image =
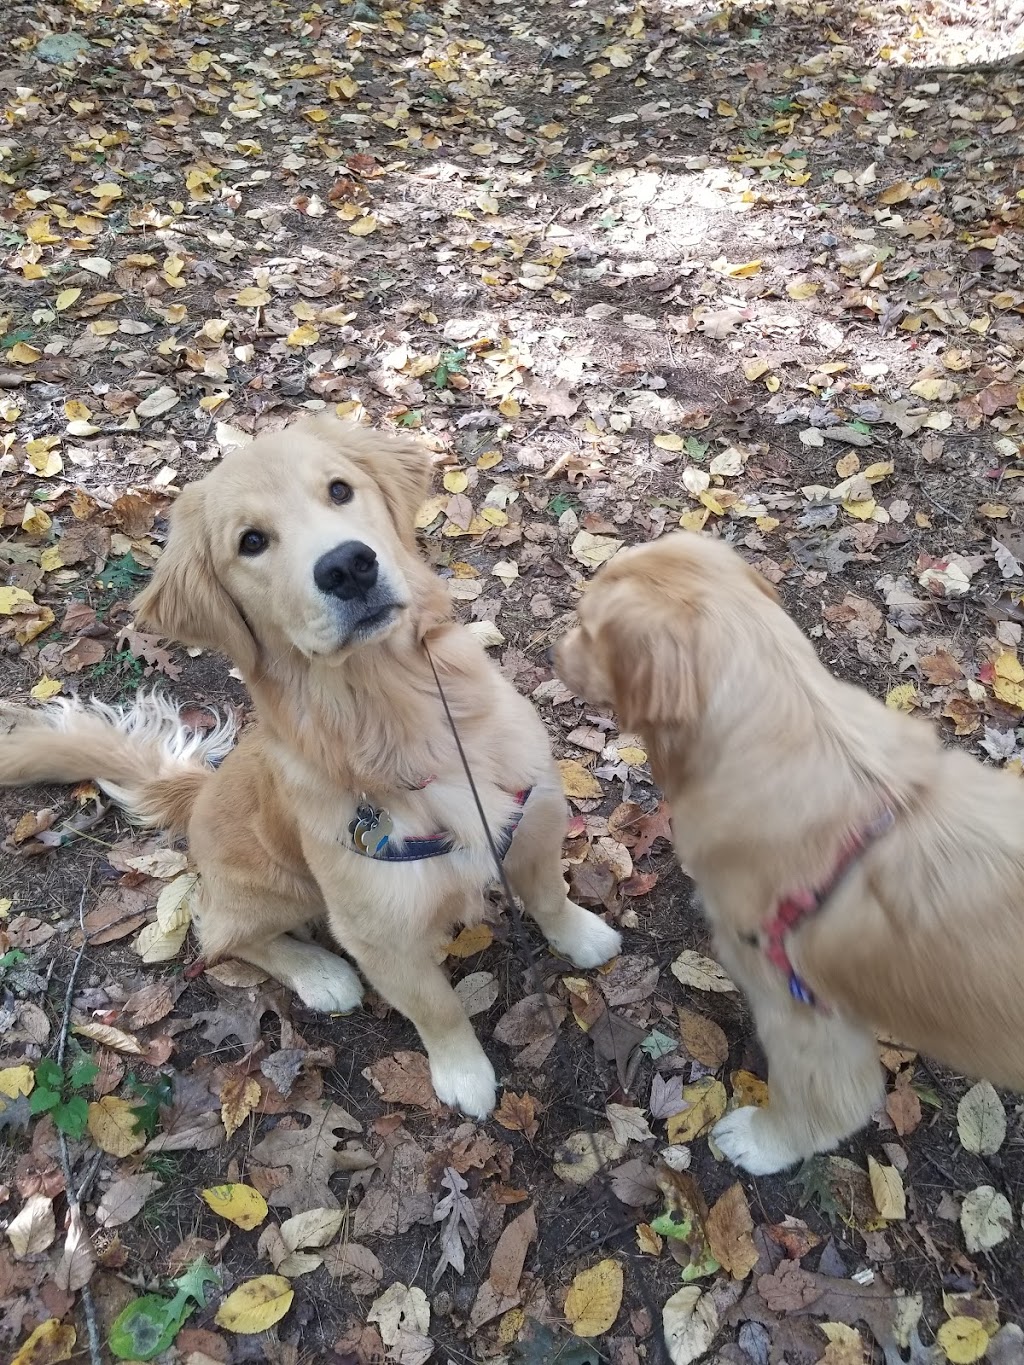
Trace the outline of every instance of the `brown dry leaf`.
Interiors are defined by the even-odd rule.
[[[43,1252],[53,1243],[56,1235],[56,1226],[52,1198],[38,1192],[26,1199],[20,1211],[7,1225],[6,1234],[16,1257],[20,1259]]]
[[[384,1278],[384,1269],[378,1257],[367,1247],[357,1242],[344,1242],[339,1245],[327,1248],[323,1255],[323,1264],[332,1278],[346,1281],[352,1292],[360,1297],[376,1293]]]
[[[470,1313],[470,1322],[474,1328],[479,1328],[520,1303],[519,1287],[529,1247],[537,1235],[537,1221],[532,1204],[505,1228],[498,1240],[491,1261],[487,1278],[480,1287]]]
[[[783,1260],[772,1274],[760,1276],[756,1282],[758,1292],[768,1307],[774,1312],[786,1313],[799,1311],[820,1298],[821,1290],[815,1276],[805,1271],[794,1260]]]
[[[424,1054],[410,1051],[401,1051],[383,1058],[364,1069],[363,1074],[371,1083],[381,1098],[387,1103],[402,1105],[414,1105],[437,1112],[441,1104],[435,1096],[430,1076],[429,1062]]]
[[[285,1206],[299,1211],[312,1208],[337,1208],[340,1203],[327,1184],[334,1172],[370,1169],[375,1163],[371,1155],[358,1144],[342,1148],[338,1130],[361,1134],[361,1125],[340,1105],[305,1102],[294,1107],[309,1119],[308,1127],[290,1128],[285,1119],[250,1151],[251,1160],[263,1166],[291,1168],[291,1175],[268,1195],[268,1203],[274,1207]]]
[[[531,1141],[539,1129],[534,1098],[528,1093],[520,1094],[505,1090],[500,1103],[493,1113],[494,1120],[508,1130],[521,1132]]]
[[[712,1208],[706,1221],[707,1238],[712,1255],[736,1280],[743,1280],[759,1261],[758,1252],[752,1240],[753,1224],[746,1197],[740,1184],[735,1182],[718,1200]]]
[[[96,1221],[101,1228],[113,1228],[128,1222],[141,1211],[149,1197],[162,1186],[162,1182],[154,1173],[140,1173],[127,1176],[117,1181],[106,1190],[96,1211]]]
[[[725,1033],[718,1024],[693,1010],[680,1006],[678,1010],[681,1040],[689,1055],[704,1066],[717,1070],[728,1061],[729,1046]]]
[[[910,1069],[905,1069],[897,1074],[894,1089],[887,1094],[885,1104],[886,1110],[899,1136],[904,1137],[914,1132],[922,1121],[922,1109],[921,1100],[913,1088]]]

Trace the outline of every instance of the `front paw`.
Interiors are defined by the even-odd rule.
[[[775,1122],[768,1112],[755,1106],[746,1106],[737,1109],[727,1115],[716,1124],[711,1133],[712,1139],[728,1160],[755,1176],[770,1175],[795,1164],[801,1157],[780,1136]]]
[[[557,951],[569,959],[577,967],[586,969],[600,966],[617,956],[621,950],[621,935],[593,913],[567,901],[564,921],[548,938],[550,945]]]
[[[306,1008],[330,1014],[347,1014],[359,1008],[363,998],[363,986],[357,973],[345,960],[334,954],[323,952],[317,959],[313,968],[306,967],[293,986]]]
[[[485,1119],[493,1110],[496,1103],[496,1077],[492,1064],[477,1044],[474,1049],[458,1049],[447,1055],[434,1053],[430,1055],[430,1068],[432,1084],[437,1097],[443,1104],[460,1111],[472,1119]]]

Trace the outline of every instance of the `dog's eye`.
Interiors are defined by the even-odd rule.
[[[340,505],[349,502],[353,496],[353,491],[350,485],[342,480],[334,480],[329,484],[328,493],[333,503]]]
[[[249,557],[255,557],[264,551],[268,544],[268,539],[265,534],[257,530],[249,529],[242,534],[239,541],[239,554]]]

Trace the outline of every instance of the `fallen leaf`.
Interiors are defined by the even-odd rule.
[[[979,1155],[992,1155],[998,1151],[1006,1137],[1007,1127],[1004,1107],[994,1087],[987,1081],[981,1081],[968,1090],[959,1103],[957,1110],[957,1124],[960,1141],[966,1151]]]
[[[372,1303],[366,1314],[366,1321],[378,1325],[383,1343],[387,1346],[395,1346],[403,1331],[410,1331],[423,1336],[429,1329],[430,1309],[425,1293],[417,1287],[411,1287],[399,1282],[391,1285]]]
[[[740,1184],[736,1182],[719,1198],[709,1212],[705,1225],[709,1249],[721,1266],[731,1274],[734,1280],[743,1280],[758,1262],[759,1256],[752,1239],[753,1224],[746,1197]]]
[[[267,1330],[283,1318],[290,1308],[295,1292],[285,1277],[277,1275],[263,1275],[243,1283],[224,1300],[216,1312],[215,1320],[218,1325],[234,1333],[254,1335]]]
[[[906,1197],[902,1179],[899,1172],[894,1167],[881,1164],[869,1155],[868,1160],[868,1169],[873,1197],[880,1216],[888,1221],[901,1220],[906,1218]]]
[[[624,1279],[621,1265],[610,1257],[577,1274],[570,1287],[564,1305],[564,1314],[577,1336],[585,1338],[602,1335],[612,1327],[619,1312],[623,1297]]]
[[[611,1132],[603,1131],[592,1132],[583,1130],[569,1135],[556,1150],[553,1170],[559,1178],[569,1183],[581,1185],[587,1184],[603,1167],[623,1156],[626,1150],[625,1145],[617,1141]]]
[[[473,956],[487,949],[492,943],[494,939],[493,931],[488,924],[481,922],[462,929],[455,939],[447,945],[446,951],[447,955],[461,959]]]
[[[563,789],[567,797],[578,799],[600,799],[604,793],[600,782],[578,760],[564,759],[558,761],[558,768],[561,776]]]
[[[88,1109],[88,1129],[93,1139],[102,1150],[116,1157],[123,1158],[141,1150],[146,1144],[146,1136],[139,1123],[135,1108],[127,1101],[118,1097],[108,1095],[95,1102],[90,1103]]]
[[[214,1213],[241,1228],[251,1230],[263,1223],[269,1211],[266,1200],[257,1190],[245,1184],[234,1183],[207,1188],[201,1191],[201,1197]]]
[[[960,1221],[967,1249],[971,1253],[991,1250],[1007,1239],[1013,1226],[1013,1214],[1008,1199],[991,1186],[983,1185],[964,1196],[960,1213]]]
[[[72,1358],[78,1335],[73,1325],[61,1323],[59,1319],[51,1318],[36,1326],[11,1360],[11,1365],[54,1365]]]
[[[737,988],[721,966],[712,959],[687,948],[671,963],[671,971],[683,985],[706,991],[720,993],[736,992]]]
[[[587,568],[596,569],[609,560],[622,548],[624,541],[607,536],[597,536],[585,530],[579,530],[570,546],[573,557]]]
[[[680,1005],[678,1012],[681,1040],[688,1054],[704,1066],[717,1069],[725,1065],[729,1052],[728,1041],[724,1032],[717,1023],[700,1014]]]
[[[984,1326],[977,1318],[960,1315],[950,1319],[939,1328],[936,1337],[937,1343],[952,1365],[971,1365],[982,1358],[988,1350],[990,1338]]]
[[[537,1235],[537,1220],[532,1204],[503,1229],[493,1252],[487,1278],[478,1291],[470,1313],[470,1324],[477,1329],[520,1303],[519,1287],[529,1247]]]
[[[682,1097],[687,1107],[667,1120],[666,1127],[669,1142],[674,1144],[691,1142],[708,1131],[726,1111],[727,1099],[725,1087],[721,1081],[710,1077],[705,1077],[695,1083],[683,1088]]]
[[[52,1198],[37,1192],[27,1198],[18,1214],[7,1224],[6,1233],[16,1258],[20,1259],[43,1252],[52,1245],[56,1235],[56,1227]]]
[[[117,1181],[106,1190],[96,1210],[96,1220],[100,1227],[113,1228],[128,1222],[140,1212],[148,1199],[164,1183],[153,1173],[141,1173],[125,1177]]]
[[[644,1141],[654,1136],[642,1109],[610,1102],[606,1107],[606,1113],[613,1136],[617,1142],[627,1144],[631,1141]]]
[[[703,1293],[697,1285],[687,1285],[671,1296],[665,1303],[662,1316],[665,1341],[673,1365],[690,1365],[708,1352],[719,1328],[719,1314],[711,1295]]]

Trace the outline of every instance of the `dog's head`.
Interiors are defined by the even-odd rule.
[[[171,513],[169,541],[150,582],[135,601],[140,620],[165,637],[224,652],[247,674],[264,651],[268,656],[291,647],[308,657],[338,663],[358,646],[386,638],[407,619],[422,586],[423,568],[415,550],[414,517],[429,485],[431,463],[427,450],[418,443],[324,417],[305,419],[228,454],[212,473],[183,491]]]
[[[578,610],[578,625],[555,647],[555,669],[576,694],[593,703],[614,706],[624,729],[646,733],[688,729],[700,720],[711,691],[721,679],[721,661],[714,653],[727,645],[731,630],[741,629],[745,613],[777,598],[771,586],[724,543],[688,533],[676,533],[647,545],[624,550],[600,570],[583,595]],[[710,629],[716,619],[727,626],[723,632]]]

